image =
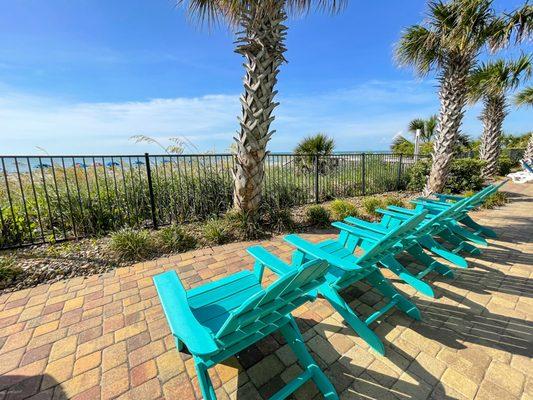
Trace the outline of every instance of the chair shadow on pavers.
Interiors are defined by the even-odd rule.
[[[333,384],[341,399],[382,399],[386,400],[435,398],[449,400],[455,399],[446,395],[444,386],[439,382],[440,375],[445,371],[431,372],[416,360],[417,353],[407,354],[393,344],[386,344],[388,357],[382,357],[370,351],[369,346],[352,331],[349,327],[338,321],[333,325],[326,322],[306,318],[302,316],[295,319],[309,349],[314,358]],[[302,371],[281,335],[273,334],[226,361],[216,368],[219,383],[226,391],[235,390],[232,397],[239,400],[268,399]],[[321,393],[310,380],[291,396],[297,400],[322,399]],[[222,376],[228,373],[228,369],[234,369],[232,381],[224,382],[227,378]]]
[[[68,398],[67,394],[59,383],[54,378],[47,374],[27,375],[11,375],[5,374],[0,376],[0,399],[5,400],[13,400],[29,398],[38,394],[35,398],[42,399],[66,399]]]

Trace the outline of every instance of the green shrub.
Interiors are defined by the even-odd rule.
[[[147,230],[138,230],[130,228],[124,228],[112,234],[110,244],[111,250],[115,252],[120,258],[131,261],[138,261],[145,260],[153,256],[156,252],[156,246],[150,234]]]
[[[486,198],[484,202],[481,207],[487,209],[491,209],[500,206],[505,205],[508,201],[508,197],[506,193],[500,192],[496,192]]]
[[[329,225],[330,221],[330,214],[328,210],[323,207],[319,205],[312,205],[307,208],[306,213],[307,219],[310,224],[315,225],[321,227],[325,227]]]
[[[210,243],[219,245],[225,243],[229,241],[230,237],[228,230],[228,226],[227,222],[222,219],[212,219],[207,221],[203,227],[203,234],[205,239]]]
[[[481,176],[481,171],[485,164],[485,162],[477,159],[463,158],[453,161],[447,178],[445,187],[446,191],[453,193],[461,193],[468,190],[479,191],[483,186],[483,180]]]
[[[467,190],[472,190],[477,191],[481,189],[484,181],[481,177],[481,171],[485,162],[477,159],[465,158],[453,160],[446,180],[445,191],[453,193],[461,193]],[[419,191],[423,190],[426,183],[427,177],[429,174],[431,165],[429,161],[418,161],[409,171],[407,189],[414,191]]]
[[[16,265],[14,257],[2,256],[0,259],[0,287],[2,287],[4,283],[7,283],[18,276],[18,275],[22,273],[22,269]]]
[[[415,164],[408,170],[408,178],[407,189],[413,191],[418,192],[423,190],[428,176],[430,171],[430,162],[426,160],[415,162]]]
[[[380,208],[384,206],[383,202],[380,198],[376,197],[368,197],[364,198],[362,203],[363,207],[367,214],[371,215],[372,216],[377,216],[380,214],[376,212],[376,208]]]
[[[503,156],[499,158],[498,163],[498,175],[503,176],[505,176],[511,172],[512,168],[513,168],[518,164],[507,156]]]
[[[278,208],[274,208],[265,212],[263,217],[265,220],[265,224],[274,232],[280,233],[285,231],[292,230],[295,225],[292,215],[291,211],[288,209]]]
[[[385,206],[391,206],[406,207],[406,204],[404,200],[398,196],[387,196],[386,198],[385,196],[384,202]]]
[[[331,203],[330,208],[332,212],[334,220],[343,220],[349,216],[357,217],[359,214],[357,207],[353,204],[345,200],[337,199]]]
[[[240,239],[247,240],[257,239],[263,237],[265,233],[264,232],[258,219],[253,217],[247,213],[232,210],[226,213],[225,218],[228,224],[228,228],[230,232]]]
[[[172,225],[165,227],[158,231],[158,236],[164,250],[170,252],[183,252],[191,249],[196,246],[196,239],[192,236],[186,233],[183,228],[177,225]]]

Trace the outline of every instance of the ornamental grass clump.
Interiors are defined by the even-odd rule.
[[[367,214],[373,217],[375,217],[379,216],[379,214],[376,210],[383,207],[384,205],[383,201],[380,198],[376,197],[367,197],[363,199],[362,203],[363,207]]]
[[[330,207],[334,220],[343,220],[347,217],[351,216],[356,218],[360,213],[355,205],[345,200],[337,199],[331,203]]]
[[[163,249],[168,252],[183,252],[194,248],[197,242],[195,238],[189,234],[181,227],[175,224],[162,228],[158,233],[158,237]]]
[[[19,275],[22,273],[22,269],[18,266],[17,266],[15,262],[15,258],[10,256],[2,256],[0,259],[0,288],[2,288],[8,284]]]
[[[220,245],[226,243],[230,240],[230,236],[229,229],[227,221],[222,219],[214,218],[205,223],[203,227],[203,235],[205,239],[208,243],[213,244]]]
[[[327,227],[330,222],[330,212],[322,206],[318,205],[312,205],[307,208],[306,213],[307,219],[310,224],[320,227]]]
[[[110,235],[111,236],[110,248],[116,255],[122,259],[130,261],[140,261],[148,259],[152,257],[156,254],[156,244],[150,233],[146,230],[139,230],[131,228],[124,228]]]
[[[385,206],[394,206],[406,208],[406,204],[404,200],[398,196],[387,196],[386,198],[385,196],[384,202]]]

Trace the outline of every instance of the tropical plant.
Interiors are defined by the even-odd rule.
[[[163,249],[168,252],[183,252],[191,249],[196,246],[196,239],[192,236],[187,233],[183,228],[177,225],[172,224],[168,226],[161,229],[158,233],[159,238],[161,242]]]
[[[421,130],[421,137],[420,137],[423,142],[430,142],[432,138],[436,132],[438,120],[438,116],[436,114],[431,116],[427,119],[416,118],[409,122],[408,127],[408,131],[415,135],[417,130]]]
[[[515,96],[515,104],[519,106],[533,106],[533,85],[525,88],[521,91]],[[533,159],[533,134],[531,134],[527,143],[526,150],[524,154],[524,158],[528,160]]]
[[[241,106],[240,128],[235,139],[237,146],[235,158],[234,179],[234,208],[245,213],[251,218],[256,218],[261,203],[262,187],[264,176],[264,161],[267,154],[267,144],[274,132],[269,128],[274,118],[273,111],[278,104],[274,99],[276,92],[275,88],[281,64],[285,62],[285,40],[287,28],[285,24],[288,12],[308,12],[311,7],[326,8],[334,12],[339,11],[345,2],[344,0],[214,0],[177,0],[179,4],[188,3],[188,12],[201,20],[214,21],[222,19],[234,27],[239,28],[236,51],[245,58],[244,92],[240,98]]]
[[[115,252],[120,258],[131,261],[139,261],[147,259],[153,256],[156,252],[156,246],[153,239],[147,230],[138,230],[130,228],[124,228],[111,234],[110,249]]]
[[[523,55],[516,60],[511,61],[499,60],[481,64],[474,69],[468,80],[469,94],[469,99],[473,104],[482,99],[484,106],[480,118],[483,123],[483,131],[480,152],[480,159],[487,161],[481,175],[485,178],[492,177],[498,170],[498,160],[500,153],[503,122],[507,113],[507,93],[517,87],[523,79],[528,79],[531,74],[531,56]]]
[[[515,99],[515,104],[519,106],[533,106],[533,86],[530,86],[525,88],[516,94]]]
[[[334,220],[343,220],[347,217],[351,216],[356,218],[359,214],[359,211],[356,206],[348,201],[340,199],[336,199],[330,204],[330,208],[332,212]]]
[[[329,157],[319,157],[322,156],[327,156],[333,153],[335,146],[334,140],[323,133],[318,133],[312,136],[309,136],[301,140],[294,150],[296,161],[299,166],[306,171],[310,171],[314,170],[315,157],[318,156],[317,160],[319,173],[323,173],[326,172],[327,168],[331,163]]]
[[[404,32],[396,50],[396,57],[401,65],[410,65],[421,75],[426,75],[432,70],[438,70],[440,107],[437,133],[434,145],[432,167],[425,190],[425,194],[442,191],[444,187],[454,151],[454,148],[462,121],[467,98],[467,77],[481,49],[486,45],[492,50],[507,45],[515,32],[515,40],[520,41],[526,38],[531,32],[530,12],[529,8],[522,9],[518,12],[504,17],[497,17],[492,7],[492,0],[454,0],[447,2],[440,0],[434,0],[429,3],[428,19],[425,23],[411,26]]]
[[[322,206],[318,205],[312,205],[307,208],[306,213],[307,219],[310,224],[315,225],[319,227],[327,227],[330,222],[330,212]]]
[[[210,243],[219,245],[228,242],[230,239],[230,235],[228,231],[228,222],[222,219],[213,218],[205,223],[203,230],[203,234],[205,239]]]
[[[375,197],[367,197],[363,199],[362,205],[367,214],[374,217],[379,216],[379,214],[376,210],[384,206],[384,203],[381,198]]]

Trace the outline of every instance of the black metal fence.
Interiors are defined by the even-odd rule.
[[[176,222],[202,220],[224,212],[232,206],[234,156],[229,154],[175,155],[144,155],[91,156],[0,156],[0,249],[59,241],[102,234],[128,226],[156,227]],[[408,169],[416,162],[412,156],[384,153],[349,153],[324,156],[287,154],[269,154],[265,163],[264,200],[266,204],[289,206],[325,201],[333,198],[382,193],[403,187]]]

